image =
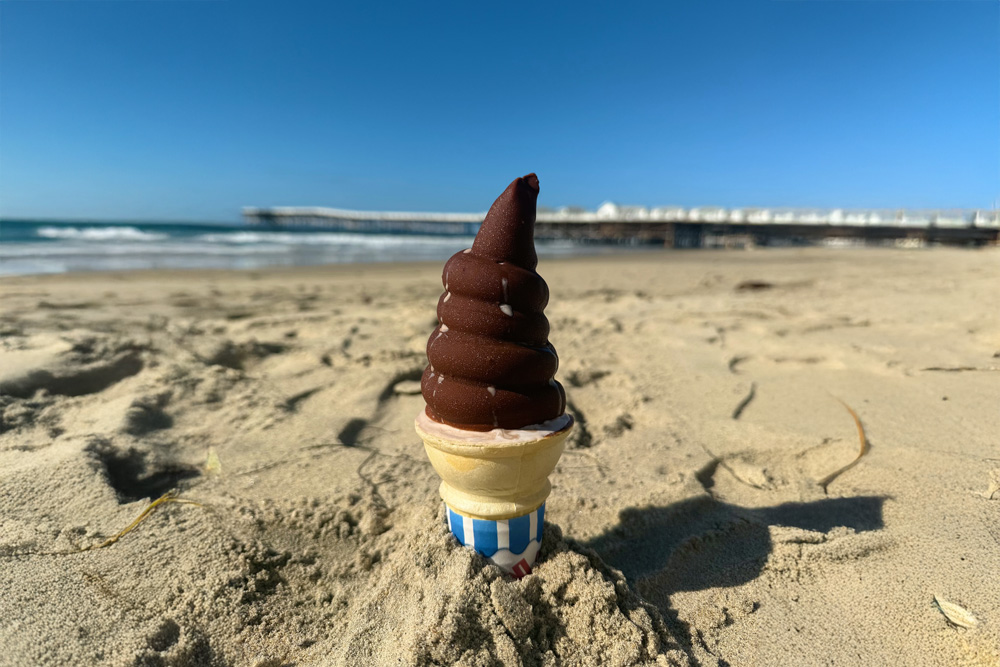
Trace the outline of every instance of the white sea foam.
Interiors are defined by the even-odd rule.
[[[136,243],[121,243],[105,246],[72,244],[53,243],[49,244],[27,244],[15,245],[0,244],[0,259],[8,258],[51,257],[89,257],[98,258],[108,256],[137,256],[190,255],[212,255],[233,256],[249,254],[279,254],[288,252],[288,247],[277,245],[265,245],[238,248],[215,245],[203,245],[187,243],[158,243],[154,244]]]
[[[351,245],[371,247],[414,246],[453,247],[457,250],[469,242],[472,237],[445,237],[406,235],[345,233],[335,232],[304,232],[248,231],[235,231],[223,233],[211,233],[198,236],[196,240],[208,243],[243,244],[273,243],[292,245],[334,245],[338,246]]]
[[[1,275],[96,270],[123,270],[165,268],[255,269],[270,266],[283,266],[410,261],[444,262],[449,256],[471,246],[474,236],[429,236],[389,233],[365,233],[329,230],[303,231],[215,226],[189,226],[168,223],[156,224],[60,223],[16,226],[5,222],[0,250],[0,271]],[[582,246],[566,241],[538,241],[539,256],[554,256],[602,252],[596,246]]]
[[[169,234],[146,232],[134,227],[126,226],[91,227],[60,227],[53,226],[37,228],[36,235],[43,238],[52,239],[90,241],[163,241],[169,238]]]

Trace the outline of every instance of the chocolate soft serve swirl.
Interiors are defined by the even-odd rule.
[[[559,363],[555,350],[548,341],[549,325],[543,311],[548,301],[548,286],[535,271],[537,263],[533,237],[539,184],[535,173],[514,180],[491,207],[471,248],[454,254],[445,265],[442,278],[445,290],[437,304],[438,323],[427,344],[428,364],[420,383],[430,419],[466,430],[516,429],[545,422],[564,414],[566,396],[561,385],[553,379]]]

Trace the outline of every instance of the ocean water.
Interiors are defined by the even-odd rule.
[[[234,224],[198,224],[21,221],[0,220],[0,275],[151,269],[220,268],[225,269],[251,269],[263,267],[432,260],[443,260],[472,244],[473,236],[445,236],[344,232],[313,230],[272,230]],[[603,253],[615,248],[565,241],[539,241],[536,245],[540,256],[552,256]]]

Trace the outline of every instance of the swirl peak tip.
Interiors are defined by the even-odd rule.
[[[534,172],[533,172],[521,177],[520,180],[526,183],[530,189],[534,191],[537,194],[539,191],[539,180]]]
[[[513,181],[495,201],[484,219],[473,245],[473,253],[500,262],[510,262],[529,270],[534,270],[537,265],[537,257],[534,246],[534,228],[536,216],[536,204],[539,191],[539,182],[536,174],[532,172]]]

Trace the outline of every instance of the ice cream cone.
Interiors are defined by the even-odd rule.
[[[445,264],[442,276],[444,291],[437,304],[438,323],[427,342],[428,365],[421,378],[421,392],[427,406],[416,418],[416,427],[431,463],[441,478],[440,493],[448,509],[449,528],[458,540],[519,577],[529,573],[540,548],[544,522],[544,504],[552,488],[547,478],[556,466],[573,423],[566,411],[565,389],[555,380],[559,357],[548,338],[549,324],[544,312],[549,295],[546,283],[535,271],[538,261],[533,238],[539,182],[534,173],[515,179],[494,202],[483,221],[472,247],[455,253]]]
[[[545,501],[552,489],[548,477],[557,464],[573,423],[572,417],[566,415],[541,425],[514,430],[468,431],[435,422],[422,410],[415,421],[416,431],[423,441],[430,462],[442,479],[439,493],[447,506],[451,531],[461,543],[476,550],[504,569],[520,577],[530,572],[541,543]]]

